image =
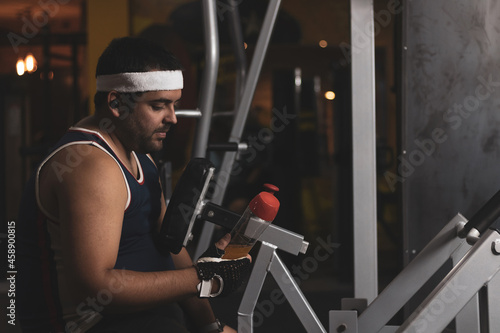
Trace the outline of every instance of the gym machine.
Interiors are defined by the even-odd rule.
[[[492,225],[500,215],[500,190],[468,221],[460,214],[456,215],[368,307],[366,299],[342,299],[342,310],[329,312],[329,332],[363,333],[390,332],[442,332],[451,321],[456,317],[456,333],[500,332],[500,319],[489,309],[495,309],[499,302],[500,274],[500,236],[498,226]],[[307,332],[327,332],[306,299],[287,268],[275,250],[280,249],[295,255],[304,254],[307,250],[308,244],[302,236],[272,224],[260,237],[261,245],[238,311],[238,331],[243,332],[253,332],[253,313],[266,276],[269,272],[274,278]],[[214,172],[214,166],[206,159],[197,158],[190,161],[173,194],[162,226],[161,237],[169,251],[176,253],[189,242],[193,225],[199,219],[211,222],[230,230],[240,216],[205,200]],[[454,267],[400,327],[386,325],[390,320],[450,258]],[[486,286],[486,293],[480,291]]]
[[[492,313],[499,303],[500,276],[499,275],[500,236],[498,228],[490,227],[500,214],[500,195],[497,193],[469,222],[458,213],[387,287],[373,301],[369,298],[342,299],[342,310],[334,310],[329,313],[329,332],[363,333],[378,332],[442,332],[455,317],[456,333],[500,332],[500,318]],[[229,0],[232,10],[227,11],[233,22],[232,37],[237,57],[238,93],[235,106],[235,119],[221,168],[215,179],[216,186],[210,203],[205,201],[206,189],[214,175],[214,168],[202,169],[200,180],[195,186],[198,190],[183,198],[190,208],[188,218],[184,215],[183,230],[177,232],[183,234],[181,246],[189,241],[193,223],[199,218],[213,223],[204,223],[201,237],[197,244],[195,259],[209,244],[216,223],[228,229],[239,216],[220,207],[238,151],[246,146],[240,142],[246,118],[254,92],[280,4],[280,0],[270,1],[248,73],[246,72],[241,33],[238,23],[237,5],[234,0]],[[306,253],[308,245],[302,236],[276,226],[272,225],[260,236],[261,246],[238,311],[238,331],[243,332],[253,332],[252,315],[266,275],[271,272],[307,332],[327,332],[320,322],[288,270],[277,254],[277,248],[295,255]],[[207,65],[202,83],[201,110],[185,110],[177,112],[180,115],[200,118],[198,134],[195,144],[194,157],[204,158],[209,145],[208,140],[218,63],[217,9],[215,0],[203,0]],[[388,322],[450,258],[454,267],[401,326],[388,326]],[[355,58],[353,62],[353,77],[355,73]],[[358,13],[354,18],[365,19]],[[365,151],[371,147],[357,147]],[[353,1],[353,5],[359,5],[360,1]],[[370,110],[370,100],[365,103]],[[373,259],[368,264],[373,267]],[[367,175],[358,175],[361,179]],[[359,188],[355,193],[362,193]]]
[[[178,196],[175,190],[171,197],[187,205],[189,216],[170,211],[177,205],[173,202],[169,203],[166,215],[181,217],[182,222],[180,230],[172,230],[173,226],[163,228],[162,238],[169,232],[182,240],[176,247],[184,245],[190,240],[193,223],[200,218],[213,223],[204,223],[200,238],[197,240],[194,258],[198,258],[209,245],[216,224],[229,229],[231,223],[235,223],[238,217],[220,207],[227,187],[233,166],[239,152],[245,149],[246,145],[241,140],[246,120],[279,9],[281,0],[270,0],[248,71],[246,69],[246,62],[237,1],[231,0],[224,2],[212,0],[202,0],[204,23],[204,35],[206,54],[204,76],[202,80],[199,110],[180,110],[175,113],[180,117],[190,117],[199,118],[197,136],[194,144],[193,159],[205,158],[207,150],[222,148],[208,144],[208,136],[213,110],[213,105],[217,76],[219,52],[217,20],[217,5],[223,5],[231,26],[230,32],[237,65],[237,80],[234,119],[229,141],[222,149],[226,149],[220,169],[216,175],[210,166],[201,167],[192,166],[187,168],[199,173],[193,177],[199,181],[189,184],[193,188],[198,188],[193,192]],[[260,237],[261,246],[253,265],[253,269],[238,312],[238,331],[243,332],[253,332],[252,316],[258,297],[268,272],[273,275],[307,331],[312,332],[326,332],[292,276],[277,254],[277,249],[296,255],[306,253],[308,245],[303,236],[271,224]],[[204,188],[210,184],[210,177],[215,177],[215,186],[209,203],[203,198],[207,192]],[[170,179],[169,168],[164,166],[166,181]],[[365,117],[358,123],[368,125]],[[205,164],[203,160],[198,160],[195,164]],[[365,134],[371,131],[359,129]],[[168,184],[164,187],[168,190],[172,187]],[[168,241],[165,237],[160,242]],[[166,195],[168,201],[171,195]]]
[[[239,151],[243,150],[247,147],[241,140],[246,120],[276,19],[281,0],[270,0],[249,69],[247,74],[243,42],[236,1],[228,0],[226,6],[230,6],[226,11],[232,26],[231,37],[236,56],[237,72],[237,92],[233,125],[228,144],[213,146],[208,143],[208,135],[211,121],[217,74],[219,50],[217,32],[217,9],[215,0],[202,0],[203,7],[206,55],[205,59],[206,65],[201,87],[200,110],[180,110],[175,113],[180,117],[191,117],[200,118],[194,148],[193,158],[188,165],[169,201],[159,241],[163,248],[176,252],[192,239],[193,224],[198,220],[208,221],[213,223],[204,223],[200,238],[197,243],[194,258],[198,257],[210,244],[215,225],[228,229],[239,219],[238,215],[226,210],[219,206],[222,202],[229,180],[233,165]],[[287,268],[276,253],[277,249],[296,255],[306,252],[308,245],[303,236],[271,224],[259,239],[261,243],[259,252],[254,261],[253,269],[238,312],[238,331],[243,332],[253,332],[253,311],[268,271],[273,275],[308,332],[326,332]],[[205,157],[206,151],[211,149],[226,150],[219,173],[215,174],[215,169]],[[210,202],[205,199],[210,184],[214,184]],[[168,171],[164,179],[169,179]],[[211,183],[213,176],[216,180]]]

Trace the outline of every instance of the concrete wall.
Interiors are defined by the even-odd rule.
[[[386,179],[394,186],[403,185],[403,206],[406,241],[405,247],[410,259],[459,211],[469,219],[500,187],[500,28],[500,2],[489,0],[474,1],[466,0],[421,0],[407,2],[404,15],[403,60],[402,148],[398,157],[400,163],[397,174],[387,175]]]

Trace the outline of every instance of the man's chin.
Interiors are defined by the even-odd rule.
[[[146,154],[155,153],[161,151],[163,148],[163,140],[158,140],[158,141],[151,143],[143,147],[139,147],[137,151],[135,151],[139,153]]]

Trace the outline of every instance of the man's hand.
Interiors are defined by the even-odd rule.
[[[224,250],[230,240],[230,235],[227,234],[207,250],[196,262],[196,266],[200,280],[202,280],[200,293],[200,297],[214,297],[220,295],[224,296],[230,294],[240,287],[249,272],[251,260],[250,254],[245,257],[232,260],[220,258],[224,255]],[[202,291],[203,287],[205,283],[211,284],[210,295]]]

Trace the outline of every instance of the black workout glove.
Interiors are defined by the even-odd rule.
[[[198,290],[200,291],[200,297],[207,297],[226,296],[238,289],[246,278],[250,270],[250,259],[246,257],[235,259],[221,259],[225,252],[225,251],[217,248],[214,244],[205,251],[197,261],[195,266],[197,269],[201,282],[198,286]],[[220,281],[220,288],[216,293],[212,294],[212,282],[215,277]]]

